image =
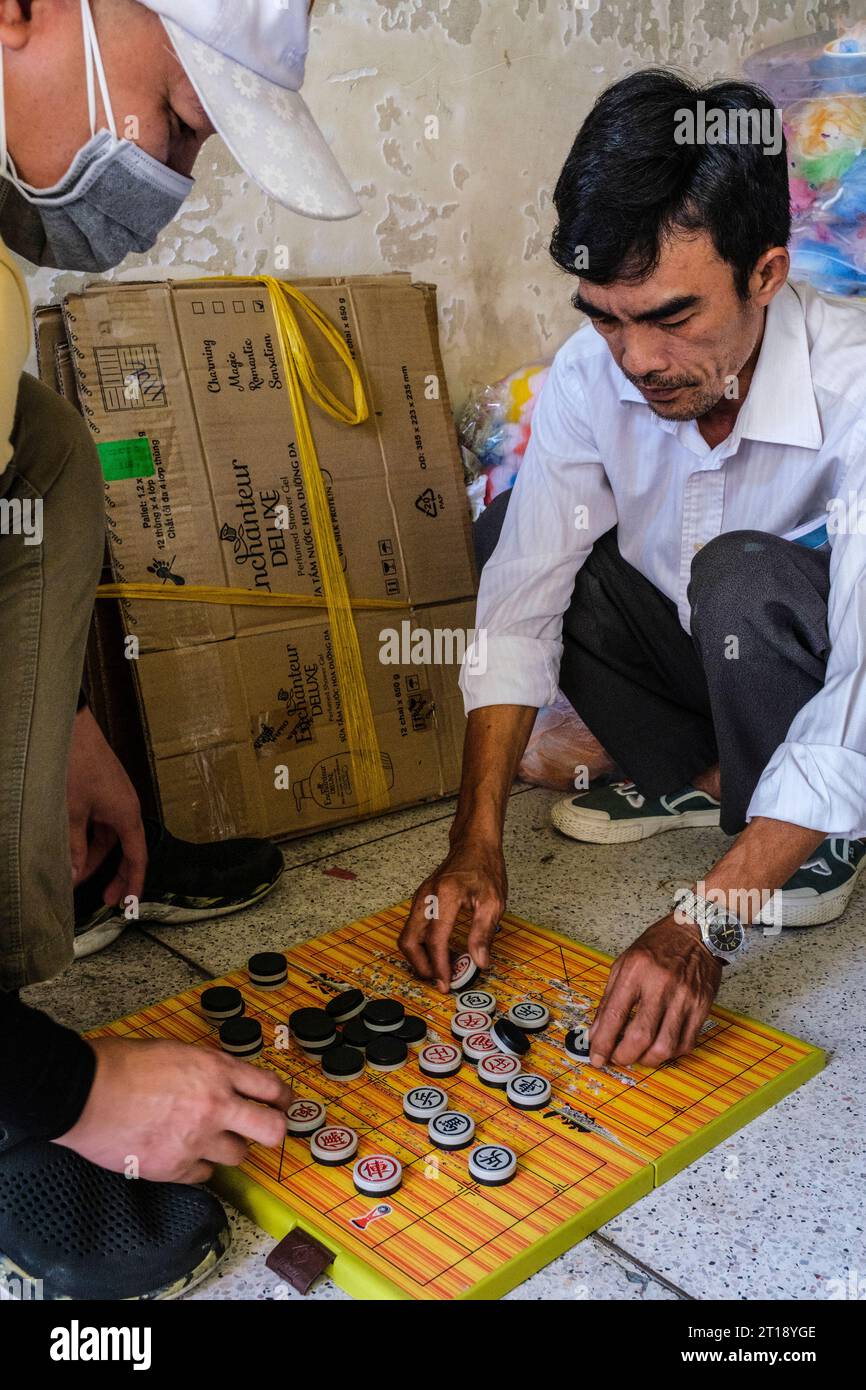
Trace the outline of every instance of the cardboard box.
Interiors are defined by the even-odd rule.
[[[113,749],[117,752],[137,790],[144,814],[152,817],[161,814],[139,701],[139,695],[133,666],[125,657],[123,614],[119,603],[98,601],[94,605],[85,660],[84,680],[92,710]],[[34,313],[35,337],[39,375],[42,382],[78,407],[78,398],[71,352],[67,338],[60,304],[38,307]],[[107,543],[101,583],[114,582]]]
[[[182,282],[97,284],[65,300],[64,321],[80,404],[94,434],[105,474],[109,552],[116,581],[159,583],[170,592],[197,583],[321,598],[322,589],[275,322],[267,292],[258,283]],[[371,416],[362,426],[345,426],[308,401],[308,410],[349,592],[356,600],[387,598],[404,606],[391,611],[356,610],[359,638],[393,807],[453,792],[458,782],[464,717],[457,682],[458,661],[473,622],[475,582],[468,508],[436,333],[435,290],[401,275],[300,283],[300,287],[340,330],[363,378]],[[325,610],[123,600],[124,647],[100,610],[93,658],[102,684],[116,682],[118,661],[132,670],[161,814],[174,833],[198,840],[238,834],[296,835],[359,816],[344,737],[339,672]],[[350,399],[348,373],[300,309],[297,318],[318,372],[336,396]],[[51,358],[56,385],[63,386],[64,350],[52,318],[42,322],[43,359]],[[382,633],[405,625],[398,664],[382,664]],[[433,661],[414,662],[410,633],[437,634]],[[116,698],[102,699],[106,717],[117,725]]]

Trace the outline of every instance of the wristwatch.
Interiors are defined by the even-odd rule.
[[[719,903],[700,896],[691,890],[682,890],[675,895],[675,910],[678,920],[681,915],[698,925],[703,943],[712,954],[723,961],[731,961],[739,955],[745,943],[745,930],[739,919]]]

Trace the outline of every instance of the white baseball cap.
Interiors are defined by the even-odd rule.
[[[309,35],[309,0],[139,0],[161,17],[179,58],[210,119],[236,160],[264,191],[282,205],[303,216],[333,220],[351,217],[362,211],[359,202],[299,92],[303,82]]]

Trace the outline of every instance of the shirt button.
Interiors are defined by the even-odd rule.
[[[697,542],[693,544],[693,552],[696,553],[700,551],[703,547],[704,543],[702,542]]]

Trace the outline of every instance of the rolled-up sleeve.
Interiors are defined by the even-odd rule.
[[[831,645],[824,686],[794,717],[785,741],[774,752],[755,790],[746,817],[763,816],[796,824],[832,835],[854,838],[866,836],[866,465],[859,466],[856,479],[849,477],[843,496],[847,495],[846,518],[857,517],[859,524],[846,533],[833,535],[828,608],[828,633]]]
[[[464,659],[460,680],[466,711],[495,704],[514,704],[538,708],[555,700],[562,652],[562,617],[569,603],[576,575],[597,538],[617,523],[615,503],[589,423],[586,396],[569,341],[556,357],[534,412],[531,439],[508,506],[498,545],[482,571],[476,615],[476,636]]]

